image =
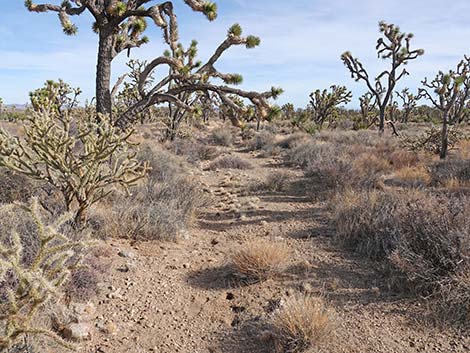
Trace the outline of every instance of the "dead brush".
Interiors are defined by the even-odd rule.
[[[229,155],[218,158],[209,164],[209,170],[224,169],[242,169],[240,170],[249,169],[253,169],[253,165],[249,162],[237,156],[233,156]]]
[[[305,295],[298,295],[288,298],[285,303],[279,310],[275,312],[270,322],[272,327],[276,350],[278,352],[303,352],[311,348],[318,348],[333,336],[336,326],[336,317],[333,309],[329,308],[321,298]]]
[[[262,280],[266,280],[272,278],[281,273],[287,266],[291,253],[289,247],[284,242],[271,241],[263,239],[256,239],[244,243],[238,251],[233,254],[232,261],[237,271],[251,279]]]
[[[290,181],[291,177],[289,173],[283,171],[279,171],[269,175],[264,182],[262,186],[265,190],[267,190],[277,192],[281,192],[286,190],[289,184],[289,179]]]

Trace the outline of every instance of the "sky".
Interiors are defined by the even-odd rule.
[[[245,79],[240,88],[263,91],[273,86],[284,88],[284,93],[278,100],[278,104],[292,102],[298,107],[304,107],[308,104],[310,92],[336,84],[345,85],[353,92],[353,102],[348,105],[352,108],[358,107],[358,97],[366,91],[364,83],[353,81],[340,59],[341,53],[348,50],[361,60],[372,77],[388,66],[387,62],[377,58],[375,48],[380,20],[399,25],[403,32],[414,32],[412,47],[425,49],[425,55],[410,63],[407,68],[411,75],[402,80],[396,88],[410,87],[415,92],[424,76],[433,77],[439,71],[452,69],[466,53],[470,55],[470,23],[468,19],[470,0],[289,0],[218,0],[218,19],[210,23],[201,13],[195,13],[180,0],[174,0],[181,40],[185,44],[194,39],[198,39],[200,58],[204,61],[225,38],[227,29],[234,23],[240,23],[246,35],[251,34],[261,37],[261,45],[253,50],[242,47],[230,48],[216,66],[221,72],[239,72]],[[92,17],[86,13],[72,18],[79,28],[78,34],[71,37],[63,35],[56,13],[39,14],[27,12],[21,0],[3,0],[0,18],[0,95],[7,104],[22,104],[28,102],[28,92],[41,86],[47,80],[61,78],[73,86],[83,89],[82,100],[93,98],[97,45],[97,36],[91,31]],[[147,33],[150,43],[132,51],[131,57],[147,60],[160,56],[165,48],[160,30],[150,24]],[[113,77],[116,78],[126,71],[127,53],[122,53],[113,63]],[[58,5],[62,0],[49,0]]]

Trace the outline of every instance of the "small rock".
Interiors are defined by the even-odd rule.
[[[183,266],[183,268],[187,269],[191,266],[190,265],[189,263],[185,263],[181,266]]]
[[[134,258],[135,256],[135,254],[131,251],[126,250],[122,250],[118,252],[118,254],[120,257],[129,258]]]
[[[117,332],[117,327],[116,325],[113,321],[109,320],[105,321],[107,322],[102,323],[98,323],[97,326],[100,331],[106,334],[113,335],[115,335]]]
[[[63,334],[64,338],[72,340],[79,341],[90,339],[91,335],[91,327],[89,324],[85,323],[72,323],[63,330]]]

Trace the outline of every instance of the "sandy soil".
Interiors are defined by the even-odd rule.
[[[378,267],[369,261],[341,249],[331,241],[332,230],[328,225],[328,215],[322,202],[314,203],[293,188],[285,192],[260,192],[253,196],[246,192],[247,185],[281,169],[291,174],[294,183],[302,178],[301,170],[287,169],[275,158],[262,158],[256,153],[244,151],[241,147],[237,150],[226,151],[250,161],[256,167],[250,170],[204,171],[204,164],[194,177],[199,178],[213,199],[202,212],[188,239],[175,243],[148,242],[144,243],[133,243],[123,240],[108,240],[105,245],[111,249],[110,273],[101,286],[102,290],[94,302],[96,307],[95,322],[99,327],[110,326],[109,330],[95,329],[91,340],[83,343],[80,352],[157,352],[164,353],[273,352],[269,342],[263,339],[263,322],[269,315],[276,301],[302,291],[323,296],[337,312],[339,326],[335,337],[322,352],[372,353],[437,352],[470,352],[470,337],[449,329],[441,331],[428,325],[418,301],[394,294],[389,289],[386,281],[373,269]],[[230,265],[230,255],[243,241],[255,237],[272,237],[285,239],[293,251],[291,266],[281,278],[260,283],[248,283],[234,273]],[[236,213],[229,204],[239,203],[243,206]],[[117,254],[122,250],[130,251],[126,258]]]

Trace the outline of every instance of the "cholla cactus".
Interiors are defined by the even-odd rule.
[[[322,92],[318,89],[310,94],[310,104],[313,109],[313,114],[312,118],[314,123],[321,129],[327,120],[330,124],[338,118],[338,111],[337,109],[340,104],[346,104],[351,101],[352,93],[344,86],[340,86],[332,85],[330,88],[332,92],[328,92],[325,88]]]
[[[385,38],[378,38],[376,48],[378,57],[384,59],[390,59],[391,63],[390,69],[386,70],[381,73],[372,81],[369,76],[363,65],[358,58],[354,58],[350,52],[346,52],[342,54],[341,59],[350,72],[352,78],[356,81],[364,81],[371,94],[375,97],[379,110],[379,133],[384,132],[386,109],[390,102],[396,84],[400,79],[409,74],[406,69],[399,70],[402,66],[424,54],[424,49],[418,49],[412,50],[410,44],[413,34],[402,33],[396,25],[392,24],[388,24],[383,21],[379,23],[379,29]]]
[[[53,297],[57,298],[60,294],[60,289],[67,280],[71,270],[77,268],[80,264],[84,248],[87,244],[82,241],[72,241],[59,231],[60,227],[71,218],[71,214],[67,214],[57,219],[53,225],[45,226],[39,214],[37,202],[34,198],[30,205],[0,205],[0,212],[4,212],[10,209],[21,208],[31,217],[35,224],[39,247],[38,251],[30,264],[25,264],[22,260],[23,248],[19,233],[12,231],[10,237],[3,235],[0,244],[0,282],[5,282],[7,276],[14,279],[14,284],[7,287],[5,295],[0,304],[0,351],[8,349],[26,335],[33,336],[46,336],[62,346],[69,348],[74,348],[49,329],[42,327],[36,327],[34,320],[48,301]]]
[[[73,88],[62,80],[60,78],[58,82],[51,80],[46,81],[43,87],[29,93],[32,108],[36,111],[41,111],[45,106],[52,110],[56,114],[62,115],[64,111],[71,111],[78,103],[78,97],[81,93],[81,88]]]
[[[424,79],[422,83],[424,87],[419,89],[419,95],[430,100],[435,107],[440,111],[442,124],[441,135],[441,144],[439,154],[441,159],[445,159],[447,154],[449,142],[449,125],[453,125],[461,122],[468,113],[468,107],[470,99],[470,57],[465,56],[459,63],[455,71],[451,70],[447,73],[439,71],[435,78],[431,81]]]
[[[107,196],[116,185],[126,189],[145,175],[147,165],[142,165],[135,157],[135,147],[129,140],[134,130],[123,130],[115,128],[106,116],[97,117],[94,113],[64,110],[58,110],[54,100],[46,99],[48,103],[39,110],[28,113],[23,123],[24,137],[13,136],[5,130],[0,130],[0,165],[38,180],[43,180],[51,184],[62,193],[68,211],[74,210],[77,226],[86,222],[86,213],[90,206]]]
[[[171,1],[167,1],[155,4],[155,0],[63,0],[53,3],[37,4],[31,0],[25,0],[25,5],[29,11],[40,13],[49,12],[57,12],[64,33],[68,35],[76,35],[77,29],[69,17],[80,15],[88,11],[94,19],[93,29],[99,36],[96,79],[96,107],[98,113],[111,114],[111,63],[118,54],[124,51],[129,52],[132,48],[139,47],[149,41],[148,37],[144,35],[147,25],[147,20],[151,21],[164,32],[165,37],[178,35],[168,29],[172,26],[168,21],[168,15],[173,14],[173,5]],[[215,3],[199,0],[184,0],[185,3],[195,11],[203,13],[210,20],[215,20],[217,8]]]
[[[176,16],[172,13],[168,13],[169,28],[164,37],[169,49],[165,51],[163,55],[149,62],[142,70],[138,80],[135,84],[139,93],[142,98],[117,119],[115,125],[125,127],[131,124],[136,120],[136,116],[150,107],[159,104],[170,104],[170,118],[173,123],[181,121],[188,114],[199,114],[201,110],[200,102],[198,96],[210,97],[213,104],[238,112],[237,115],[250,115],[253,108],[255,117],[259,121],[268,120],[276,109],[269,104],[268,99],[277,97],[282,93],[281,89],[272,87],[269,91],[261,93],[250,91],[246,91],[229,86],[241,83],[243,79],[240,74],[232,73],[222,73],[215,68],[215,64],[228,49],[234,46],[242,45],[248,48],[253,48],[260,44],[260,38],[251,35],[244,37],[240,25],[236,24],[229,28],[226,39],[219,46],[205,64],[197,60],[197,42],[193,40],[186,50],[182,44],[178,42]],[[156,69],[168,68],[169,74],[157,80],[152,77]],[[223,80],[224,85],[217,85],[210,82],[215,79]],[[239,104],[238,100],[245,100],[250,101],[251,105]],[[240,122],[236,119],[231,119],[234,126],[240,126]]]

